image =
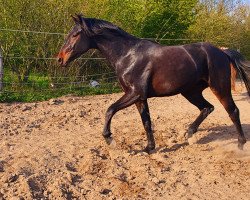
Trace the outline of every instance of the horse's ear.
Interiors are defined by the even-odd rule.
[[[82,14],[75,14],[75,16],[71,15],[71,16],[73,20],[76,24],[82,25],[83,21],[84,23],[84,18]]]
[[[76,19],[77,23],[77,24],[81,25],[82,29],[86,31],[88,30],[88,27],[84,17],[82,14],[76,14],[76,17],[73,17]]]
[[[73,20],[76,24],[79,24],[78,18],[72,15],[71,16]]]
[[[71,15],[71,16],[73,20],[76,24],[76,25],[80,25],[82,29],[85,33],[90,34],[91,31],[90,31],[88,26],[86,20],[82,14],[75,14],[75,16]]]

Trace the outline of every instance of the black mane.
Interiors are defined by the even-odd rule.
[[[119,27],[109,22],[103,20],[92,18],[84,18],[84,19],[87,24],[88,30],[85,30],[93,34],[91,35],[104,35],[112,33],[113,34],[125,37],[130,37],[135,38],[135,37],[126,32]]]

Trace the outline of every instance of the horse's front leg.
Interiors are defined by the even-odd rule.
[[[142,121],[146,132],[147,136],[148,143],[145,149],[146,152],[151,153],[149,152],[155,149],[155,142],[151,125],[151,122],[149,110],[147,100],[141,100],[137,102],[136,101],[136,105],[139,112],[141,116]]]
[[[103,133],[103,135],[107,143],[109,144],[112,142],[112,138],[111,136],[112,134],[110,130],[112,117],[114,116],[114,114],[120,110],[125,108],[133,104],[139,100],[139,95],[138,95],[133,92],[129,93],[126,93],[117,101],[109,107],[106,113],[105,122]]]

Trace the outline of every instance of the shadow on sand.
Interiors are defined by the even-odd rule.
[[[230,125],[232,126],[217,126],[209,129],[208,131],[208,135],[207,135],[200,139],[195,143],[199,144],[206,144],[216,140],[228,140],[233,138],[236,139],[238,138],[238,134],[234,125]],[[250,141],[250,124],[242,124],[242,127],[245,134],[247,141]]]
[[[235,95],[240,97],[240,99],[235,99],[233,100],[237,102],[238,101],[249,101],[250,103],[250,99],[249,96],[247,92],[243,92],[245,93],[235,94]]]
[[[232,126],[219,126],[213,127],[209,129],[200,129],[197,131],[208,131],[208,134],[197,141],[196,144],[207,144],[214,141],[219,140],[226,141],[224,140],[237,139],[238,137],[238,135],[236,129],[234,125],[230,125]],[[167,146],[162,147],[158,147],[154,150],[149,153],[150,154],[157,153],[155,152],[165,153],[172,152],[176,151],[181,148],[189,145],[189,143],[188,142],[184,142],[182,143],[177,143],[170,147],[165,147]],[[245,134],[247,141],[250,141],[250,124],[242,124],[243,130]],[[145,152],[144,150],[138,150],[133,149],[128,152],[134,154],[139,154]]]

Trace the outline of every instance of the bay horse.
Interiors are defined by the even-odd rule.
[[[68,35],[57,57],[58,62],[61,66],[65,66],[75,59],[79,57],[90,49],[97,49],[103,54],[113,67],[117,75],[120,84],[124,92],[123,96],[109,107],[106,113],[103,135],[109,145],[112,141],[111,124],[111,120],[115,113],[120,110],[135,104],[140,114],[147,136],[147,144],[145,151],[149,153],[155,149],[155,142],[152,129],[147,99],[153,97],[161,97],[182,94],[186,99],[200,110],[200,114],[190,126],[186,135],[187,138],[191,137],[197,130],[202,121],[214,110],[214,106],[204,99],[202,92],[205,88],[210,87],[213,92],[222,104],[236,127],[238,134],[238,146],[241,150],[246,142],[239,116],[239,110],[235,104],[231,94],[230,67],[230,63],[235,64],[235,58],[231,55],[208,43],[199,43],[176,46],[163,46],[159,44],[145,39],[141,39],[131,35],[115,25],[109,22],[103,20],[92,18],[86,18],[81,15],[72,16],[75,25]],[[249,85],[250,81],[245,83]]]

